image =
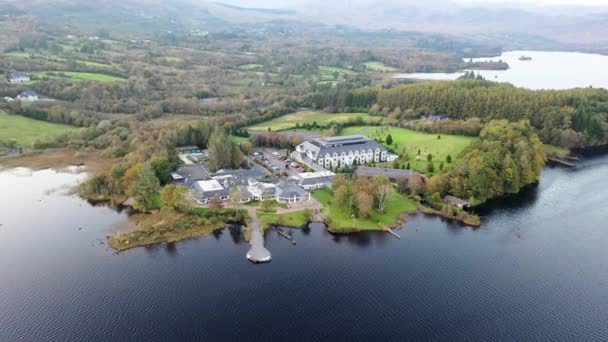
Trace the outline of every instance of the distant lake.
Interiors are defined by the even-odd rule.
[[[519,87],[534,89],[566,89],[591,86],[599,88],[608,88],[608,56],[593,54],[566,52],[529,51],[510,51],[496,57],[490,57],[474,58],[473,61],[496,61],[501,60],[507,62],[511,68],[507,70],[475,70],[488,80],[500,82],[507,82]],[[452,80],[462,76],[465,72],[455,73],[415,73],[394,75],[398,78],[407,78],[437,80]],[[522,61],[518,59],[522,56],[532,57],[531,61]]]
[[[323,225],[313,224],[303,230],[290,230],[298,244],[293,245],[274,231],[267,232],[266,242],[274,261],[256,266],[244,258],[249,248],[239,227],[231,227],[200,238],[167,245],[135,249],[117,254],[108,248],[104,237],[128,226],[128,214],[103,206],[94,206],[67,191],[88,176],[73,169],[32,171],[25,169],[0,169],[0,341],[209,341],[244,340],[489,341],[608,341],[608,230],[605,225],[608,219],[608,156],[585,160],[572,169],[546,167],[539,185],[528,189],[521,194],[480,209],[485,223],[477,230],[435,217],[413,215],[398,232],[402,239],[380,232],[332,236]]]

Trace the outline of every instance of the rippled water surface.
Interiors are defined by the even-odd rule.
[[[399,233],[402,240],[380,233],[334,236],[319,225],[292,231],[297,242],[295,246],[271,231],[267,237],[267,246],[274,256],[271,264],[253,265],[244,258],[248,249],[238,229],[226,229],[213,235],[176,244],[132,250],[118,255],[107,249],[103,238],[127,220],[126,214],[104,207],[96,207],[68,194],[67,189],[86,175],[46,170],[33,172],[22,169],[0,171],[0,341],[235,340],[406,339],[417,340],[547,340],[608,340],[608,188],[608,157],[586,160],[576,169],[547,168],[538,187],[484,209],[485,224],[477,231],[432,217],[414,216]]]

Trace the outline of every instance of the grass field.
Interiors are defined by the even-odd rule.
[[[353,75],[356,73],[352,71],[347,69],[337,67],[319,66],[318,68],[320,73],[323,74],[333,74],[337,73],[340,74]]]
[[[108,82],[125,81],[125,79],[120,77],[99,73],[78,72],[62,71],[55,72],[40,72],[35,74],[39,78],[49,77],[50,78],[61,78],[65,77],[74,80],[89,80],[103,82]]]
[[[435,173],[440,172],[439,165],[443,161],[446,166],[446,156],[451,155],[453,163],[457,159],[458,155],[469,145],[477,139],[473,137],[460,136],[440,134],[431,134],[423,133],[401,128],[388,127],[360,126],[352,126],[342,130],[341,135],[349,135],[359,133],[367,136],[371,138],[380,138],[384,141],[389,133],[393,139],[393,144],[389,146],[384,142],[384,146],[394,150],[395,153],[400,154],[405,150],[409,157],[409,162],[412,169],[420,172],[427,173],[427,155],[432,153]],[[420,150],[420,158],[418,158],[418,150]],[[442,139],[437,139],[439,135]]]
[[[264,67],[263,65],[259,64],[245,64],[239,66],[239,69],[247,71],[263,71]]]
[[[55,60],[62,63],[68,62],[68,59],[66,58],[53,55],[34,54],[29,52],[15,51],[11,52],[5,53],[5,55],[17,58],[37,58],[51,60]],[[94,67],[110,69],[114,68],[113,65],[96,62],[76,59],[75,58],[74,62],[81,64]]]
[[[30,146],[36,139],[60,134],[76,130],[77,128],[65,125],[56,124],[32,119],[16,115],[9,115],[1,111],[0,112],[0,140],[15,140],[20,146]]]
[[[305,123],[311,123],[315,122],[319,125],[325,126],[332,122],[344,122],[350,119],[358,118],[359,117],[365,120],[369,119],[369,115],[365,113],[339,113],[335,114],[317,111],[303,111],[286,115],[261,123],[248,127],[248,129],[255,131],[267,131],[269,127],[273,131],[280,131],[295,128],[297,123],[301,125]]]
[[[404,214],[413,212],[417,210],[416,205],[403,196],[395,192],[391,196],[387,202],[384,215],[375,210],[372,213],[369,218],[364,220],[351,217],[351,214],[346,210],[331,204],[332,192],[328,189],[321,189],[313,192],[313,197],[323,204],[323,212],[329,218],[330,224],[330,230],[336,232],[354,230],[380,230],[394,225],[400,222],[401,216]]]
[[[260,222],[261,228],[265,230],[271,225],[275,225],[298,228],[303,226],[307,224],[311,215],[312,215],[312,210],[307,210],[303,211],[282,214],[266,213],[258,211],[256,214]]]
[[[362,64],[367,68],[367,70],[371,71],[380,72],[392,72],[397,71],[397,69],[386,65],[380,62],[367,62]]]
[[[553,145],[545,144],[544,143],[543,148],[547,157],[550,157],[560,159],[564,159],[569,154],[569,150],[565,148],[560,147]]]

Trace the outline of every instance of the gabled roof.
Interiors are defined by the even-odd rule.
[[[212,179],[208,180],[203,180],[195,182],[194,185],[195,190],[197,191],[201,199],[206,199],[222,197],[227,197],[229,194],[229,189],[225,188],[216,180]]]
[[[18,95],[20,96],[18,97],[37,97],[38,95],[35,91],[31,90],[27,90]]]
[[[397,169],[379,168],[360,166],[355,172],[356,175],[361,176],[372,177],[382,175],[386,176],[390,179],[409,178],[412,174],[416,174],[417,172],[409,170]]]
[[[205,168],[200,164],[189,164],[187,165],[183,165],[178,168],[174,173],[180,176],[184,179],[187,186],[192,186],[194,182],[201,180],[206,180],[210,178],[209,174]]]
[[[284,180],[280,182],[277,186],[276,191],[276,196],[280,198],[301,198],[306,196],[307,192],[292,182]]]

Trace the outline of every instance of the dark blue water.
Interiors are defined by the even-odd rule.
[[[271,231],[266,239],[274,261],[264,265],[253,265],[244,258],[248,248],[237,230],[225,230],[209,236],[176,244],[114,254],[101,242],[127,216],[103,207],[93,207],[57,187],[77,182],[82,176],[43,170],[32,174],[11,170],[0,174],[0,341],[247,340],[418,340],[551,341],[608,340],[608,157],[585,161],[575,170],[546,168],[541,184],[515,199],[493,204],[481,229],[474,230],[436,218],[419,215],[409,220],[400,232],[402,240],[380,233],[333,236],[318,224],[302,231],[294,230],[295,246]]]

